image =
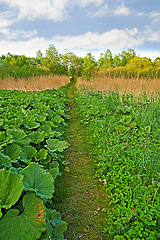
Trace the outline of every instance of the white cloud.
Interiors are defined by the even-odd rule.
[[[98,7],[106,0],[78,0],[80,1],[74,0],[20,0],[0,0],[0,2],[5,2],[3,3],[8,4],[8,6],[14,10],[18,10],[18,19],[21,19],[26,18],[30,20],[41,19],[51,19],[55,21],[62,21],[68,17],[69,15],[69,9],[73,8],[76,4],[77,5],[82,8],[84,8],[92,4],[93,4]]]
[[[8,27],[8,26],[12,25],[15,21],[15,15],[14,11],[4,11],[6,12],[1,12],[0,15],[0,28]]]
[[[117,16],[124,15],[122,16],[126,16],[130,14],[131,14],[131,10],[123,4],[121,6],[117,6],[113,11],[113,15]]]
[[[80,1],[75,0],[77,4],[78,3],[81,7],[85,7],[91,4],[95,4],[96,6],[100,6],[101,4],[105,2],[105,0],[78,0]]]
[[[115,49],[132,47],[139,46],[143,43],[143,38],[137,37],[138,30],[135,28],[130,30],[128,29],[122,30],[116,29],[103,33],[104,34],[94,33],[88,32],[83,35],[73,36],[64,36],[66,37],[61,36],[57,36],[53,37],[53,41],[58,45],[63,45],[64,47],[71,48],[96,49],[94,48],[113,48]]]
[[[43,38],[36,37],[27,41],[18,41],[4,40],[0,40],[0,47],[1,45],[0,52],[0,57],[3,53],[5,55],[9,52],[12,54],[22,55],[26,55],[28,57],[35,57],[37,51],[40,50],[43,52],[41,53],[45,53],[45,51],[48,47],[51,42],[51,40],[47,40]]]
[[[149,29],[148,25],[143,33],[144,36],[146,41],[153,42],[160,42],[160,31],[153,31],[150,27]]]
[[[108,13],[109,15],[109,9],[108,5],[103,5],[105,6],[100,7],[98,10],[93,13],[89,14],[92,16],[95,17],[103,17],[107,15]]]
[[[37,32],[36,30],[30,31],[24,31],[18,30],[12,31],[11,29],[7,28],[0,28],[0,38],[5,38],[5,40],[11,40],[26,39],[24,40],[29,39],[31,39],[36,36]]]
[[[42,51],[46,50],[50,44],[54,44],[56,48],[62,50],[66,48],[72,51],[79,50],[82,52],[90,51],[95,51],[95,49],[108,49],[108,48],[116,50],[124,48],[130,48],[137,47],[143,45],[144,39],[140,37],[137,28],[131,29],[123,29],[125,30],[116,29],[110,30],[112,31],[104,32],[103,34],[88,32],[82,35],[72,36],[54,36],[50,39],[41,38],[34,36],[36,32],[16,32],[12,35],[12,39],[18,35],[24,35],[24,39],[27,35],[29,40],[19,41],[14,41],[8,38],[6,41],[0,40],[1,51],[0,55],[5,54],[8,52],[19,54],[24,54],[27,56],[35,56],[36,52],[40,49]],[[2,32],[8,36],[11,31],[6,29],[6,33],[5,31]]]
[[[152,21],[153,24],[159,21],[160,21],[160,12],[156,11],[153,11],[149,13],[149,17],[153,20]]]

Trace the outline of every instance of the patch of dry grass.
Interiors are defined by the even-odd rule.
[[[154,93],[160,92],[160,79],[127,79],[115,78],[115,79],[104,77],[96,77],[96,78],[89,80],[84,80],[80,78],[78,78],[77,83],[77,87],[81,87],[88,86],[93,88],[97,90],[103,91],[112,90],[117,90],[120,94],[127,93],[132,93],[136,95],[138,95],[143,92]]]
[[[10,78],[4,79],[0,79],[0,89],[14,90],[31,91],[40,91],[53,88],[57,89],[66,84],[70,82],[69,78],[65,76],[44,76],[37,78],[38,77],[34,77],[30,79],[18,79],[18,80]]]

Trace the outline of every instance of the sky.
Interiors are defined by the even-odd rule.
[[[150,57],[153,61],[156,57],[160,57],[160,0],[0,0],[0,56],[9,52],[12,54],[23,55],[30,57],[35,57],[38,50],[41,50],[44,56],[46,51],[50,44],[54,45],[60,54],[66,49],[73,52],[78,56],[84,57],[89,52],[98,59],[101,53],[105,53],[106,49],[110,49],[113,55],[129,48],[134,49],[139,57]]]

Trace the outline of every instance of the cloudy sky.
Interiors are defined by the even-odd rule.
[[[99,57],[99,53],[104,53],[107,49],[111,50],[113,54],[132,48],[136,50],[137,54],[155,59],[156,57],[160,57],[160,0],[0,0],[0,56],[9,52],[12,54],[23,54],[29,57],[35,57],[37,51],[41,50],[44,55],[49,44],[53,44],[60,53],[65,49],[75,52],[79,56],[85,56],[87,52],[91,52],[95,57]]]

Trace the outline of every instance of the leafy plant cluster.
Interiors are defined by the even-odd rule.
[[[95,162],[95,176],[106,185],[106,190],[108,194],[110,207],[108,211],[108,225],[105,229],[108,239],[123,239],[132,240],[130,239],[156,240],[160,239],[160,165],[159,161],[160,151],[160,95],[148,97],[145,93],[138,97],[131,94],[125,94],[122,96],[115,92],[94,92],[87,90],[77,91],[76,97],[76,101],[79,107],[79,113],[81,117],[81,121],[86,127],[88,135],[88,140],[91,144],[91,154]]]
[[[63,233],[66,229],[66,223],[61,220],[61,215],[52,208],[52,198],[54,191],[54,181],[58,175],[62,175],[59,170],[59,165],[65,162],[63,152],[69,145],[63,138],[66,125],[65,121],[67,116],[68,103],[64,87],[58,90],[48,90],[40,92],[32,92],[14,91],[0,90],[0,219],[0,239],[6,240],[11,239],[31,240],[35,239],[39,239],[43,240],[48,239],[64,239]]]

